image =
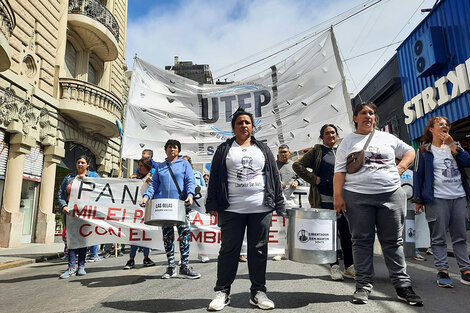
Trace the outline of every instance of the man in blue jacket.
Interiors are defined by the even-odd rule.
[[[179,155],[181,149],[181,145],[179,141],[170,139],[165,143],[165,150],[167,157],[164,162],[158,164],[149,186],[144,194],[140,204],[144,206],[149,199],[156,198],[167,198],[184,200],[188,208],[193,202],[195,187],[195,180],[193,171],[191,165]],[[202,276],[193,270],[188,263],[189,259],[190,237],[190,226],[188,217],[186,217],[186,223],[177,227],[180,240],[180,247],[181,263],[179,275],[182,278],[196,279]],[[162,276],[162,279],[167,279],[177,276],[176,265],[174,254],[174,226],[162,226],[164,246],[168,261],[168,267],[166,271]],[[170,175],[172,170],[174,178]],[[175,180],[178,186],[175,184]]]

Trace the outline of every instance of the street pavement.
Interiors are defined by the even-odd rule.
[[[123,270],[129,254],[122,257],[112,257],[99,262],[86,264],[87,275],[63,280],[58,279],[59,274],[66,270],[66,260],[56,259],[0,270],[0,312],[178,312],[207,312],[207,307],[214,294],[213,289],[216,278],[216,260],[203,264],[195,258],[191,258],[192,266],[203,275],[197,280],[172,279],[166,280],[159,279],[166,269],[166,257],[161,251],[152,251],[151,256],[158,266],[144,268],[142,264],[142,254],[138,253],[136,260],[136,268],[131,270]],[[324,265],[313,265],[294,262],[288,260],[276,261],[268,260],[267,277],[268,296],[275,302],[277,312],[390,312],[468,312],[470,305],[470,286],[463,285],[459,282],[458,269],[454,258],[449,258],[451,276],[456,287],[452,289],[437,288],[435,281],[435,270],[430,256],[423,262],[408,260],[408,270],[413,280],[413,288],[424,300],[424,307],[411,307],[397,299],[381,256],[374,256],[376,276],[374,289],[367,304],[363,305],[355,305],[350,302],[352,293],[355,289],[354,281],[346,280],[342,282],[332,281],[329,276],[329,268]],[[261,312],[248,303],[250,282],[246,263],[239,263],[238,275],[232,287],[231,304],[221,312]]]

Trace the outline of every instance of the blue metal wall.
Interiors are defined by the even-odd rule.
[[[440,2],[426,18],[420,23],[403,43],[397,49],[404,100],[406,102],[417,95],[429,86],[434,86],[434,82],[442,76],[446,76],[449,70],[454,70],[457,65],[465,62],[470,56],[470,0],[441,0]],[[448,56],[448,63],[433,75],[421,78],[416,75],[415,68],[413,48],[415,42],[423,34],[425,30],[433,26],[441,26],[443,30]],[[408,129],[411,141],[421,136],[425,125],[430,116],[447,116],[451,122],[470,116],[470,92],[468,92],[443,105],[408,125]],[[451,88],[449,88],[449,95],[451,92]]]

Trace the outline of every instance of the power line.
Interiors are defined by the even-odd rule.
[[[346,59],[342,59],[343,62],[345,62],[362,56],[378,51],[389,47],[394,45],[402,43],[405,40],[400,40],[384,46],[368,51],[363,53]]]
[[[216,80],[237,72],[260,62],[273,57],[285,51],[290,49],[307,40],[311,39],[316,36],[321,34],[329,29],[330,27],[338,25],[351,18],[357,15],[371,7],[383,1],[384,0],[370,0],[361,4],[334,17],[327,22],[336,20],[340,18],[349,12],[354,11],[337,22],[329,24],[324,27],[325,21],[313,27],[282,42],[283,43],[287,42],[294,38],[298,37],[298,36],[314,29],[321,28],[312,34],[305,36],[301,39],[293,44],[287,47],[273,53],[266,57],[265,57],[229,72],[218,76],[213,79]],[[243,59],[242,62],[254,56],[260,54],[258,53],[253,54],[253,55]],[[241,60],[223,68],[222,69],[235,65],[241,62]],[[263,52],[272,48],[269,48],[262,51]],[[214,71],[215,72],[221,70],[221,69]],[[322,25],[322,28],[318,27]]]
[[[423,4],[425,0],[422,0],[421,4],[419,5],[411,16],[405,24],[400,30],[397,34],[392,40],[392,42],[396,40],[396,39],[404,29],[410,22],[411,20],[418,10]],[[379,57],[369,70],[364,76],[361,80],[358,85],[360,86],[373,69],[384,55],[386,51],[386,49]],[[357,88],[353,91],[355,92],[357,89]]]

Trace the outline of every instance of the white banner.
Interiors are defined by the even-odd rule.
[[[75,179],[72,185],[69,201],[69,209],[71,213],[67,217],[67,244],[70,249],[108,243],[118,243],[129,244],[163,250],[162,232],[160,227],[145,225],[144,221],[145,211],[139,205],[143,192],[142,187],[146,187],[142,180],[109,178],[94,178],[86,177],[82,179]],[[221,237],[216,218],[202,212],[203,207],[190,212],[189,217],[191,232],[191,245],[190,252],[192,256],[202,253],[210,255],[218,255]],[[286,231],[287,227],[285,219],[274,214],[272,220],[269,238],[269,254],[283,254],[286,243]],[[197,201],[203,205],[203,198]],[[179,251],[177,243],[174,250]],[[198,207],[193,205],[192,209]]]
[[[346,91],[339,58],[332,31],[327,31],[284,61],[268,67],[265,71],[241,81],[226,85],[204,85],[155,67],[139,58],[135,58],[129,95],[122,147],[122,157],[127,158],[140,159],[142,149],[153,149],[155,160],[163,160],[166,156],[164,152],[164,144],[169,138],[181,141],[183,153],[191,156],[194,163],[210,162],[217,146],[223,141],[233,136],[230,121],[234,112],[240,107],[253,114],[255,121],[254,135],[257,139],[265,141],[274,152],[280,144],[288,144],[293,151],[313,146],[318,141],[319,131],[323,124],[330,123],[337,125],[342,136],[352,132],[350,101]]]

